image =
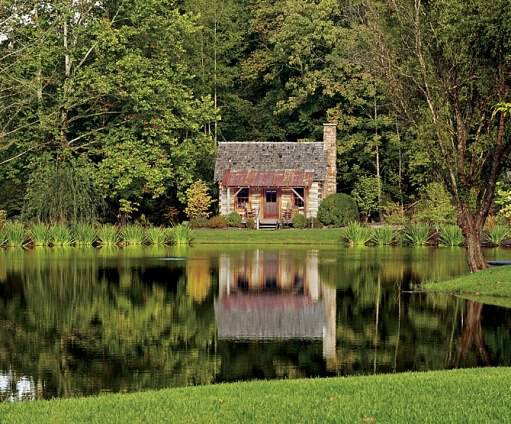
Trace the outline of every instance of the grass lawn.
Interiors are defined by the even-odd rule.
[[[511,266],[501,266],[466,275],[455,279],[443,282],[431,282],[424,285],[426,291],[453,294],[482,303],[493,304],[500,306],[511,307]]]
[[[360,377],[240,383],[165,390],[159,391],[51,401],[39,401],[21,404],[0,404],[0,422],[5,423],[152,423],[246,423],[251,422],[270,423],[465,423],[502,423],[511,422],[511,392],[509,388],[511,368],[479,369],[400,374]]]
[[[285,244],[289,243],[298,244],[341,244],[342,240],[342,231],[339,229],[292,229],[270,230],[252,230],[231,228],[229,229],[200,229],[194,230],[194,236],[192,244],[205,244],[220,243],[224,244],[233,243],[246,243],[253,244],[260,243]]]

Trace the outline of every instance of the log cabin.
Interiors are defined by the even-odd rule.
[[[302,214],[307,218],[316,218],[321,200],[336,192],[336,159],[337,155],[336,124],[324,124],[323,142],[220,142],[215,167],[215,180],[219,185],[219,196],[220,214],[225,215],[235,211],[240,214],[244,222],[252,216],[258,228],[266,226],[274,226],[291,221],[294,214]]]

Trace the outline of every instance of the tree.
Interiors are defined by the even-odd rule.
[[[508,103],[511,95],[511,13],[507,0],[498,0],[490,3],[480,0],[444,0],[433,2],[418,0],[406,0],[398,2],[392,0],[368,1],[368,26],[374,48],[375,68],[386,82],[389,94],[400,115],[422,131],[422,148],[428,153],[456,206],[458,223],[464,234],[468,265],[473,272],[487,267],[481,248],[481,232],[493,203],[496,184],[504,169],[511,153],[511,144]]]
[[[211,138],[204,135],[203,127],[216,116],[212,99],[197,97],[192,89],[194,78],[189,66],[185,47],[197,27],[194,17],[182,13],[173,0],[159,0],[120,2],[81,0],[77,1],[63,0],[52,2],[50,7],[44,2],[22,2],[7,0],[0,7],[0,85],[2,92],[0,99],[0,173],[25,180],[34,170],[32,158],[46,153],[56,161],[68,161],[77,157],[87,158],[94,166],[92,176],[107,200],[113,205],[123,200],[135,205],[146,199],[158,199],[166,196],[184,201],[186,188],[196,179],[208,173],[214,148]],[[5,171],[6,166],[15,171]]]
[[[352,195],[358,206],[360,212],[366,220],[369,220],[371,213],[379,211],[379,197],[380,191],[379,184],[380,182],[378,178],[374,177],[361,177],[355,185]]]
[[[198,180],[191,185],[188,189],[186,193],[187,199],[187,205],[185,212],[191,220],[199,219],[208,217],[210,213],[209,211],[212,203],[212,199],[209,193],[207,185],[201,180]]]

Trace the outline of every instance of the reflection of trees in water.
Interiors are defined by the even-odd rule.
[[[176,275],[176,264],[171,274],[166,264],[156,272],[143,265],[133,265],[123,259],[117,262],[101,265],[96,261],[72,258],[64,261],[50,260],[28,268],[22,275],[14,274],[8,277],[19,282],[10,292],[10,296],[0,298],[0,333],[0,369],[15,369],[45,383],[47,395],[69,396],[75,394],[95,393],[104,388],[121,391],[157,387],[208,383],[214,379],[219,363],[215,356],[208,353],[214,348],[215,331],[211,301],[198,305],[186,293],[185,272],[180,269],[175,280],[167,280],[169,274]],[[152,278],[146,278],[153,272]]]
[[[448,249],[444,257],[439,256],[442,250],[414,250],[390,252],[378,249],[362,249],[357,252],[342,252],[336,256],[327,254],[320,255],[320,278],[337,287],[337,373],[345,374],[415,370],[440,369],[457,366],[473,366],[479,364],[511,364],[511,350],[506,351],[499,346],[511,344],[511,333],[502,330],[511,326],[511,313],[501,309],[493,311],[501,320],[485,327],[482,323],[484,316],[480,305],[467,303],[451,296],[402,293],[417,282],[432,279],[444,279],[463,271],[464,265],[456,260],[451,264],[453,252]]]
[[[469,300],[466,304],[466,309],[465,318],[462,326],[459,344],[459,349],[458,366],[461,361],[466,361],[471,353],[475,355],[475,362],[481,364],[488,365],[489,361],[489,355],[484,340],[481,320],[482,318],[483,305]]]

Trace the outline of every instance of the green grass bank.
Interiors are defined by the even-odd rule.
[[[395,423],[498,423],[511,422],[511,392],[509,388],[511,368],[462,370],[339,378],[240,383],[164,390],[159,391],[51,401],[41,401],[19,404],[0,404],[0,422],[5,423],[146,423],[236,423],[258,422],[263,423]]]
[[[343,232],[339,228],[310,229],[293,229],[271,230],[250,230],[244,229],[230,228],[228,229],[196,229],[193,233],[193,244],[248,244],[246,243],[255,244],[259,243],[266,244],[320,244],[341,245],[343,238]]]
[[[499,306],[511,307],[511,266],[501,266],[462,276],[452,280],[441,282],[432,282],[424,284],[425,291],[452,294],[471,300],[477,301],[481,303],[493,304]]]

